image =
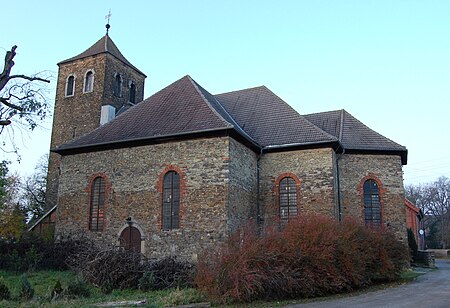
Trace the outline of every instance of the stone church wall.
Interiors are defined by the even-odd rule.
[[[229,185],[229,201],[227,210],[228,212],[228,231],[230,234],[235,231],[241,226],[246,225],[251,221],[256,222],[257,215],[256,204],[256,198],[257,192],[256,188],[257,182],[256,168],[257,154],[245,146],[231,138],[230,137],[229,172],[230,176]]]
[[[343,217],[350,216],[359,217],[363,223],[364,219],[362,192],[362,184],[365,179],[377,179],[381,182],[380,193],[382,217],[383,224],[393,229],[400,239],[404,239],[406,235],[406,223],[404,203],[404,195],[402,165],[400,156],[389,155],[345,154],[339,160],[340,181],[341,195],[341,210]]]
[[[229,137],[218,137],[165,143],[147,146],[119,149],[102,152],[94,152],[68,156],[64,156],[58,202],[58,210],[57,235],[85,233],[107,244],[117,243],[120,233],[127,225],[126,219],[130,217],[133,225],[142,230],[143,250],[148,257],[160,257],[174,254],[189,259],[196,259],[198,252],[223,242],[227,234],[227,220],[226,205],[228,200],[229,166]],[[169,169],[179,170],[181,177],[180,225],[179,230],[161,231],[162,175]],[[90,178],[96,174],[104,174],[111,185],[106,205],[106,226],[103,232],[95,233],[88,231],[88,185]]]
[[[300,191],[297,192],[298,196],[298,212],[300,216],[303,213],[319,213],[334,216],[335,210],[333,179],[334,170],[333,159],[333,150],[329,148],[313,149],[281,152],[264,154],[260,160],[261,180],[260,186],[261,192],[261,202],[264,220],[268,224],[279,218],[278,199],[276,189],[276,181],[281,179],[285,175],[295,175],[298,179],[300,183]]]

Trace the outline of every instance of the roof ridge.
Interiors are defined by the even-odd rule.
[[[366,128],[378,135],[401,147],[406,149],[405,146],[403,146],[389,138],[375,130],[371,128],[361,121],[348,112],[344,110],[347,115],[348,115],[360,123]]]
[[[108,44],[108,40],[109,36],[108,34],[105,35],[105,39],[104,42],[105,40],[104,47],[105,51],[108,52],[109,52],[107,44]]]
[[[217,95],[221,95],[234,93],[243,91],[252,90],[260,88],[264,88],[270,91],[270,89],[269,89],[264,85],[260,85],[262,86],[258,86],[247,88],[242,89],[238,90],[231,91],[219,93],[218,94],[214,94],[214,96]]]
[[[283,102],[301,118],[305,121],[307,122],[313,127],[318,130],[325,135],[325,136],[334,140],[336,140],[336,137],[327,132],[310,121],[304,116],[299,112],[293,108],[290,104],[287,103],[280,97],[275,93],[268,88],[264,86],[262,86],[274,96]]]
[[[338,140],[341,142],[342,140],[343,134],[344,122],[345,112],[347,112],[343,109],[341,109],[341,112],[340,127]]]
[[[199,93],[203,100],[212,111],[228,126],[231,125],[232,128],[233,126],[233,125],[227,121],[225,119],[222,115],[221,116],[210,103],[208,100],[199,88],[201,86],[193,80],[191,76],[187,75],[184,77],[187,77],[198,93]],[[206,89],[203,90],[207,91]]]
[[[252,141],[255,145],[260,146],[239,124],[216,97],[210,93],[200,85],[193,79],[188,74],[187,76],[196,87],[197,91],[199,91],[202,96],[202,97],[206,102],[207,103],[209,108],[211,109],[224,121],[240,133],[244,134],[246,138],[247,138]],[[211,104],[208,99],[204,96],[202,91],[199,88],[203,89],[206,92],[213,98],[215,102],[227,116],[231,121],[233,123],[231,123],[220,114]]]

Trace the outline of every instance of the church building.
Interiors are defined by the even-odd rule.
[[[48,175],[47,200],[49,208],[56,207],[56,237],[78,234],[85,234],[101,242],[139,251],[149,257],[173,255],[195,260],[200,252],[224,242],[229,235],[250,222],[261,227],[274,223],[281,223],[308,213],[318,213],[335,217],[338,221],[351,216],[370,226],[384,226],[392,229],[400,239],[406,238],[406,224],[402,167],[408,161],[406,148],[370,129],[345,110],[339,110],[301,115],[265,86],[261,86],[213,95],[190,76],[184,76],[144,100],[144,81],[147,76],[125,58],[107,34],[81,54],[58,63],[59,68]]]

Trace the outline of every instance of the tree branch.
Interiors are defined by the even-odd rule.
[[[0,120],[0,126],[6,126],[11,124],[11,121],[9,120]]]
[[[20,78],[25,79],[31,81],[41,81],[43,82],[50,83],[50,80],[45,79],[38,77],[32,77],[24,75],[12,75],[8,77],[8,81],[15,78]]]
[[[13,109],[17,110],[21,112],[25,111],[24,110],[22,107],[16,105],[9,102],[8,101],[8,100],[4,98],[0,98],[0,102],[5,105]]]

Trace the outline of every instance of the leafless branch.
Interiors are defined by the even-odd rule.
[[[10,80],[16,78],[20,78],[25,79],[31,81],[40,81],[48,83],[50,83],[50,80],[45,79],[38,77],[32,77],[24,75],[12,75],[7,79]]]

